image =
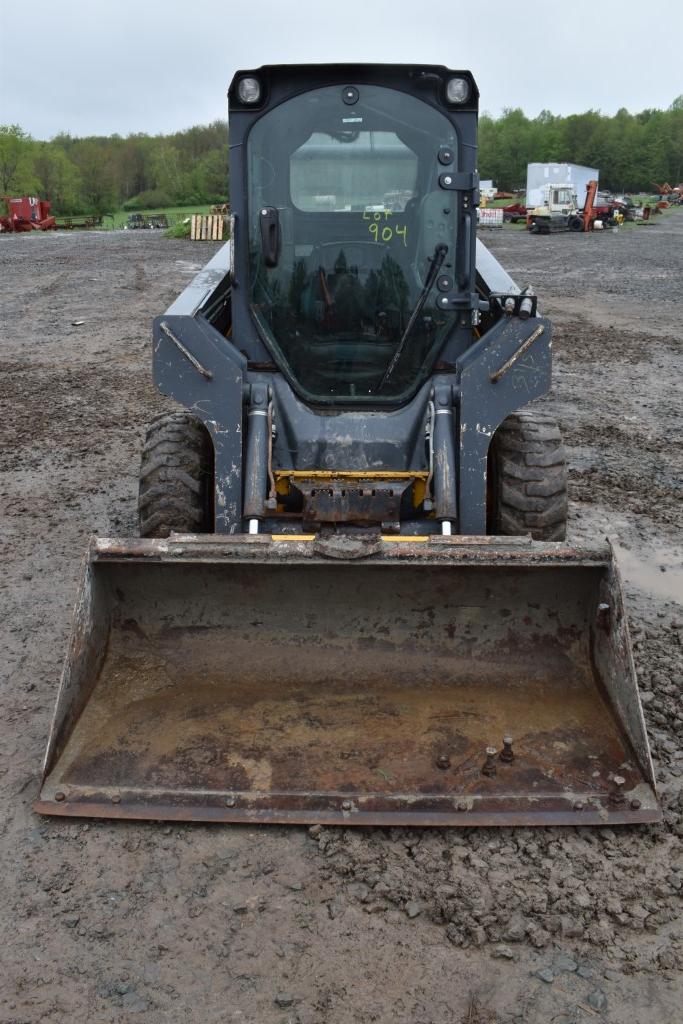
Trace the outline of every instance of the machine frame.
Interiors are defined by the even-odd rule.
[[[476,136],[478,93],[470,74],[433,66],[334,65],[317,67],[279,66],[237,73],[230,89],[230,169],[233,236],[153,326],[154,380],[157,390],[179,402],[200,419],[210,434],[214,455],[213,529],[220,535],[267,529],[273,532],[305,532],[312,527],[305,517],[297,524],[278,515],[278,501],[268,489],[267,464],[283,478],[290,471],[309,481],[314,473],[333,481],[341,473],[356,487],[349,510],[335,492],[322,515],[337,523],[365,517],[390,532],[426,534],[438,532],[474,535],[487,533],[487,465],[490,441],[504,418],[549,390],[551,375],[551,331],[549,321],[537,315],[535,296],[520,289],[476,237],[478,186]],[[457,311],[456,323],[427,379],[412,397],[401,404],[357,408],[337,404],[332,432],[326,404],[304,402],[294,382],[275,364],[256,327],[247,292],[248,264],[246,139],[257,120],[282,102],[304,91],[352,82],[359,88],[370,82],[412,94],[447,115],[459,137],[457,165],[438,177],[445,197],[457,204],[458,239],[456,280],[451,290],[438,294],[440,307]],[[380,477],[389,481],[424,480],[430,475],[434,485],[423,514],[400,520],[388,500],[373,514],[359,511],[363,483]],[[247,76],[263,82],[262,98],[254,109],[238,101],[237,84]],[[470,82],[469,100],[457,106],[444,100],[447,79],[457,75]],[[433,465],[426,464],[424,432],[431,430]],[[433,423],[427,422],[433,403]]]

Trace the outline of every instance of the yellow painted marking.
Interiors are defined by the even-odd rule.
[[[384,470],[374,471],[328,471],[275,469],[274,474],[276,478],[329,479],[335,478],[356,479],[382,479],[389,480],[413,477],[426,479],[429,471],[388,471]]]
[[[410,543],[422,543],[429,542],[432,538],[428,535],[382,535],[381,539],[386,542],[397,543],[397,542]],[[317,534],[271,534],[271,540],[275,542],[298,542],[303,541],[308,542],[313,541],[317,538]]]
[[[430,536],[426,535],[417,535],[413,536],[405,535],[382,535],[382,540],[386,542],[422,543],[430,541]]]
[[[373,480],[391,481],[405,479],[415,479],[413,490],[413,504],[417,509],[425,497],[425,489],[428,471],[389,471],[385,470],[363,471],[331,471],[313,470],[309,471],[301,470],[278,469],[273,471],[276,482],[276,490],[278,495],[285,496],[290,493],[290,482],[299,479],[324,480],[328,481],[339,480],[364,481]]]
[[[317,538],[315,534],[308,535],[306,534],[295,535],[297,534],[283,535],[275,535],[271,535],[271,540],[275,542],[288,541],[313,541]]]

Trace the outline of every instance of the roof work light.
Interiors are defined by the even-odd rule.
[[[237,88],[238,98],[245,104],[254,104],[258,102],[261,96],[261,86],[259,80],[253,77],[244,77],[239,82]]]
[[[450,103],[457,104],[462,104],[468,99],[470,90],[468,82],[466,78],[458,77],[453,77],[447,81],[446,92],[447,99]]]

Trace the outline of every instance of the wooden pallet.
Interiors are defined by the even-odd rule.
[[[193,214],[191,217],[191,240],[223,240],[225,218],[223,214]]]

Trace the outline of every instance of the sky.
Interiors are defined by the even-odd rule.
[[[505,107],[520,107],[531,117],[545,109],[564,115],[596,108],[610,115],[622,106],[634,112],[651,107],[667,108],[683,90],[683,9],[680,4],[635,8],[631,19],[627,0],[581,0],[509,1],[421,0],[187,0],[34,0],[29,4],[0,0],[0,124],[18,124],[36,138],[47,139],[64,130],[75,136],[95,134],[166,133],[227,116],[226,91],[234,71],[272,63],[376,62],[431,63],[472,70],[480,89],[480,109],[497,116]]]

